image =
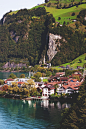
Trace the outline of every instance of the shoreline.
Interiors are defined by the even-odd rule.
[[[7,94],[0,96],[1,98],[5,98],[19,100],[27,100],[25,101],[32,100],[37,101],[48,100],[52,102],[58,102],[58,101],[62,103],[63,103],[67,102],[72,103],[76,102],[76,99],[70,98],[52,98],[54,99],[47,97],[37,97],[39,96],[33,97],[23,97],[19,95]]]
[[[0,70],[0,72],[13,72],[11,73],[19,72],[23,72],[21,70],[17,71],[13,71],[7,70],[8,71],[4,70]]]

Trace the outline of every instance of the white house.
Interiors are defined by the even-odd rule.
[[[48,85],[44,87],[43,86],[42,92],[42,96],[50,97],[48,96],[55,93],[55,87],[52,85]]]

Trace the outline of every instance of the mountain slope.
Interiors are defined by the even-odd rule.
[[[86,36],[85,27],[86,25],[84,24],[83,23],[86,13],[84,10],[84,15],[82,16],[83,9],[84,8],[86,8],[86,6],[84,7],[85,4],[84,4],[78,5],[77,9],[75,6],[75,4],[73,7],[62,9],[57,9],[57,2],[56,4],[54,3],[58,1],[53,1],[51,0],[51,1],[47,3],[39,6],[29,10],[25,9],[22,9],[15,12],[9,12],[5,14],[3,18],[0,22],[0,62],[6,62],[10,60],[11,59],[15,59],[19,60],[22,59],[29,62],[29,65],[33,65],[38,64],[41,58],[46,57],[46,61],[48,61],[47,52],[49,45],[49,34],[51,33],[55,35],[58,35],[62,37],[59,41],[61,45],[59,47],[57,44],[56,50],[59,50],[55,56],[51,61],[52,65],[59,65],[63,63],[69,62],[71,61],[80,55],[86,52],[86,42],[85,40]],[[70,15],[74,12],[71,11],[75,11],[75,14],[77,18],[77,22],[73,22],[75,23],[75,28],[71,28],[70,25],[72,24],[68,24],[68,27],[64,21],[63,15],[67,16],[68,18],[68,13],[70,13]],[[58,20],[60,21],[63,17],[62,25],[63,24],[61,27],[60,23],[55,22],[56,17],[58,18],[62,18]],[[79,27],[79,23],[82,26],[84,26],[84,30],[83,33],[81,31]],[[83,5],[83,8],[82,9],[81,7],[81,11],[79,10],[82,5]],[[48,4],[51,2],[52,2],[50,6]],[[76,9],[77,10],[73,10],[75,7]],[[63,39],[65,39],[64,43],[63,40]],[[52,12],[52,14],[49,13]],[[52,7],[52,11],[51,9]],[[54,18],[53,16],[54,14]]]
[[[31,10],[23,9],[25,10],[20,10],[15,14],[12,15],[6,14],[2,20],[2,25],[0,26],[2,31],[0,37],[1,42],[0,47],[0,49],[3,54],[1,55],[0,56],[1,60],[0,61],[2,62],[7,61],[11,58],[18,58],[22,59],[27,58],[27,59],[31,65],[37,64],[38,63],[40,58],[41,58],[42,53],[45,49],[47,47],[46,36],[48,32],[48,26],[54,22],[56,22],[55,21],[52,15],[48,14],[50,15],[47,14],[45,8],[43,7],[44,8],[39,8]],[[7,49],[3,50],[6,46]],[[10,43],[13,45],[15,46],[11,46]],[[7,29],[2,29],[3,27]],[[4,36],[5,32],[6,34],[4,38]],[[3,61],[2,59],[3,57]]]

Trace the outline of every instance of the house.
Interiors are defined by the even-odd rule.
[[[50,97],[48,96],[55,93],[55,87],[52,85],[45,85],[47,86],[43,87],[42,92],[42,96],[45,97]]]
[[[26,82],[30,79],[26,78],[16,78],[15,81],[22,82]]]
[[[77,69],[84,69],[80,66],[77,66]]]
[[[13,83],[14,81],[15,80],[10,78],[5,80],[5,84],[10,85],[12,85],[12,81]]]
[[[60,75],[58,74],[59,75],[52,76],[47,80],[50,82],[54,82],[58,80],[59,78],[60,80]]]
[[[57,90],[58,95],[59,94],[61,94],[65,93],[65,88],[61,86],[62,87],[58,87]]]
[[[21,88],[19,87],[23,86],[24,82],[18,82],[18,87]]]
[[[66,82],[68,81],[68,77],[60,77],[60,79],[61,83]]]
[[[65,74],[65,72],[57,72],[56,75],[64,76]]]

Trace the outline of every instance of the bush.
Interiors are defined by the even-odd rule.
[[[71,16],[74,16],[75,14],[75,12],[73,12]]]
[[[58,20],[61,20],[61,17],[58,17]]]

